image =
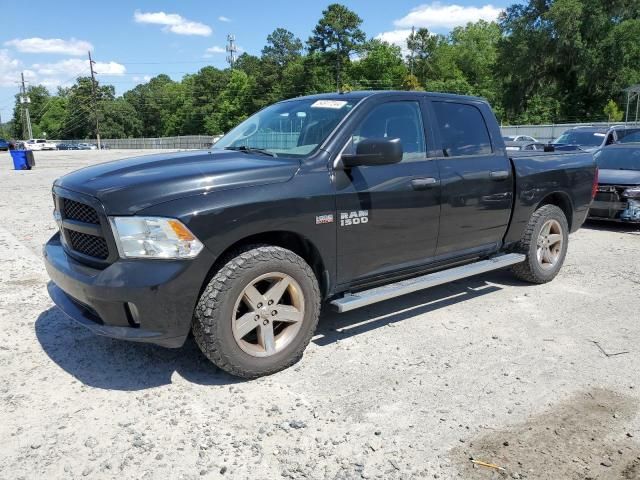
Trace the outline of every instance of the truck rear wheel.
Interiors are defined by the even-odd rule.
[[[513,266],[512,270],[517,277],[528,282],[540,284],[551,281],[558,273],[563,264],[566,255],[568,244],[568,223],[564,212],[558,207],[554,205],[544,205],[533,213],[521,240],[518,249],[527,256],[525,261]]]
[[[320,309],[320,294],[317,279],[308,264],[293,252],[280,247],[268,246],[253,246],[238,252],[213,277],[201,295],[194,314],[193,329],[195,340],[205,355],[220,368],[236,376],[251,378],[272,374],[288,367],[300,359],[316,328]]]

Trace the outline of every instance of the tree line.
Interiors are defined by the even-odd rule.
[[[79,77],[71,87],[60,87],[54,95],[41,85],[30,86],[28,91],[34,136],[77,139],[95,137],[96,114],[103,138],[147,137],[223,133],[260,108],[283,99],[315,93],[361,89],[394,89],[440,91],[480,96],[490,101],[500,121],[505,124],[546,123],[566,121],[620,121],[624,104],[623,89],[640,81],[640,4],[637,0],[530,0],[510,6],[495,22],[479,21],[455,28],[447,35],[435,34],[424,28],[415,29],[408,37],[406,50],[366,35],[361,28],[362,20],[357,13],[340,4],[328,5],[306,43],[284,28],[278,28],[269,35],[259,56],[243,53],[231,68],[223,69],[207,66],[177,81],[162,73],[119,96],[112,85],[96,85],[97,110],[93,110],[91,77]],[[15,138],[22,137],[22,120],[19,99],[17,95],[10,130]]]

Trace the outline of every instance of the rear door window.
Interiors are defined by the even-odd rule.
[[[472,105],[452,102],[434,101],[433,105],[436,116],[436,123],[439,130],[442,142],[443,154],[447,157],[479,155],[487,155],[492,153],[491,141],[485,121],[479,109]]]

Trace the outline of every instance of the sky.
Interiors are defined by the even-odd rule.
[[[117,95],[164,72],[176,80],[207,65],[223,68],[227,66],[225,48],[227,34],[235,34],[238,51],[259,55],[269,33],[280,27],[288,29],[304,41],[308,38],[323,11],[332,1],[276,0],[199,0],[165,1],[159,0],[115,0],[96,2],[73,0],[2,0],[3,21],[0,30],[0,113],[3,123],[11,118],[15,95],[18,91],[21,71],[30,85],[43,84],[54,94],[57,86],[71,85],[77,76],[89,74],[87,52],[91,49],[99,82],[115,85]],[[446,33],[456,26],[481,19],[492,20],[514,0],[464,0],[425,2],[418,0],[395,0],[391,3],[378,0],[344,0],[340,2],[356,12],[363,20],[362,28],[369,36],[401,44],[412,27],[425,27],[436,33]]]

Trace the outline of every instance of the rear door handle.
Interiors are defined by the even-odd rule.
[[[420,178],[412,179],[411,182],[412,188],[415,190],[424,190],[435,187],[439,184],[439,180],[433,177],[427,177],[425,178]]]
[[[505,170],[498,170],[496,171],[491,171],[490,174],[491,179],[498,181],[508,179],[510,174],[509,171]]]

